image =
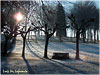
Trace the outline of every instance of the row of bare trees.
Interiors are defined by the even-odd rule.
[[[99,23],[99,9],[98,9],[93,1],[78,1],[71,10],[71,12],[75,17],[77,20],[77,21],[75,22],[80,23],[82,19],[84,22],[85,19],[92,18],[94,19],[94,22],[92,23],[87,24],[89,25],[84,25],[82,28],[81,36],[82,36],[84,44],[86,41],[86,38],[88,42],[88,40],[92,40],[93,39],[93,35],[94,37],[94,42],[96,42],[96,30],[97,32],[97,41],[99,41],[99,37],[98,39],[99,35],[98,37]],[[87,34],[87,38],[86,37]],[[94,32],[94,35],[93,34]]]
[[[53,35],[56,29],[56,26],[54,22],[51,22],[49,21],[52,20],[50,21],[54,20],[49,17],[51,17],[56,13],[52,11],[54,10],[50,10],[53,8],[49,8],[49,5],[48,7],[44,5],[43,1],[41,1],[41,5],[35,1],[10,1],[12,2],[6,1],[2,1],[2,32],[4,33],[5,37],[7,37],[5,42],[6,46],[5,44],[4,54],[7,54],[8,48],[7,50],[8,45],[7,41],[10,39],[12,39],[12,37],[16,37],[17,35],[21,35],[23,40],[23,46],[22,55],[24,58],[25,54],[25,45],[27,34],[31,31],[36,31],[40,30],[44,32],[46,37],[46,41],[44,53],[44,57],[47,58],[47,50],[49,38]],[[18,12],[19,11],[24,15],[24,19],[20,22],[19,23],[15,21],[13,17],[15,12]],[[11,23],[14,23],[12,25],[10,24]],[[11,12],[14,14],[9,13]],[[9,21],[10,22],[10,23],[9,23],[7,22]],[[9,19],[10,17],[10,21],[9,20]],[[50,24],[52,23],[52,25]]]
[[[79,44],[80,34],[82,35],[83,39],[84,43],[85,42],[86,36],[86,31],[88,31],[90,29],[94,29],[94,40],[95,38],[96,30],[98,31],[99,26],[98,21],[99,21],[98,16],[99,12],[94,3],[95,2],[89,1],[79,2],[73,5],[75,6],[71,9],[70,15],[66,14],[68,15],[66,15],[64,9],[60,1],[57,2],[56,5],[57,6],[53,5],[53,2],[47,3],[49,2],[45,1],[39,0],[41,1],[2,1],[1,4],[1,18],[2,16],[1,23],[2,31],[4,34],[6,38],[5,45],[5,50],[4,48],[5,53],[4,54],[8,53],[7,52],[7,41],[13,37],[15,37],[20,34],[23,40],[23,45],[22,56],[25,57],[25,46],[27,34],[30,32],[37,32],[39,31],[44,32],[45,36],[45,45],[44,54],[44,58],[48,58],[47,51],[48,53],[48,46],[49,40],[54,34],[56,31],[56,36],[61,40],[62,37],[66,37],[66,28],[71,28],[75,31],[76,37],[76,59],[79,59]],[[19,10],[24,16],[23,20],[19,22],[15,22],[17,21],[13,19],[13,17],[14,13],[18,12]],[[71,22],[67,23],[66,23],[67,21],[68,20]],[[67,16],[67,20],[66,17],[66,16]]]
[[[2,27],[2,31],[5,37],[5,41],[4,54],[7,54],[8,48],[8,42],[7,44],[8,40],[13,39],[11,38],[18,36],[16,35],[21,35],[23,40],[23,48],[22,55],[24,58],[25,49],[25,45],[26,39],[28,32],[36,30],[42,27],[35,24],[35,26],[30,23],[31,19],[30,21],[32,13],[34,13],[36,6],[37,5],[39,5],[35,2],[31,1],[2,1],[1,4],[2,11],[1,9],[2,18],[1,23]],[[14,15],[17,11],[18,12],[20,11],[24,16],[23,21],[19,22],[18,22],[14,19]]]
[[[80,34],[81,34],[83,38],[83,42],[85,42],[86,36],[86,31],[92,28],[93,29],[94,29],[94,34],[96,29],[98,27],[97,31],[99,28],[99,12],[97,8],[96,7],[96,6],[93,1],[87,1],[81,2],[83,1],[79,2],[76,4],[74,6],[71,10],[71,16],[68,16],[68,17],[71,21],[71,28],[75,30],[76,34],[76,57],[74,58],[79,59],[80,59],[79,56],[79,44]],[[89,34],[93,34],[93,33],[91,33]],[[93,35],[95,36],[95,34]],[[95,37],[93,38],[95,39]]]

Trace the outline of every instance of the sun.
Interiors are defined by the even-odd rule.
[[[14,14],[14,19],[18,21],[18,22],[22,20],[23,19],[23,15],[19,12],[18,12]]]

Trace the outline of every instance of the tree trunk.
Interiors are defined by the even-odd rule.
[[[77,29],[76,36],[76,57],[74,58],[79,59],[80,59],[79,56],[79,36],[80,34],[78,30]]]
[[[89,33],[89,29],[88,28],[87,37],[87,42],[89,42],[89,35],[90,37]]]
[[[67,38],[67,33],[68,29],[66,29],[66,36]]]
[[[36,39],[40,39],[40,31],[38,29],[38,38]]]
[[[26,37],[27,36],[23,37],[23,46],[22,57],[25,57],[25,47]]]
[[[59,41],[62,42],[62,36],[60,34],[59,38]]]
[[[96,41],[96,30],[94,28],[94,44]]]
[[[7,54],[8,44],[8,39],[9,38],[5,37],[5,41],[4,48],[4,54]]]
[[[97,32],[97,43],[99,40],[98,29]]]
[[[85,43],[86,35],[85,31],[83,34],[83,43]]]
[[[47,54],[48,44],[49,38],[47,33],[46,35],[46,39],[45,46],[44,57],[44,58],[48,58]]]
[[[74,39],[75,37],[75,29],[74,31]]]
[[[64,28],[62,32],[64,34],[60,34],[64,37],[66,37],[66,28]]]
[[[92,42],[92,32],[90,28],[90,39]]]

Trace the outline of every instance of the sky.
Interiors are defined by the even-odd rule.
[[[68,13],[68,10],[70,10],[70,8],[68,8],[73,6],[73,3],[76,3],[76,1],[87,1],[87,0],[59,0],[59,1],[62,1],[62,4],[66,12],[66,8]],[[99,8],[100,9],[100,5],[99,4],[100,1],[99,0],[90,0],[90,1],[94,1],[96,3],[97,8]],[[67,35],[70,37],[71,35],[73,35],[73,33],[71,33],[72,32],[70,29],[67,31]],[[72,3],[69,3],[69,2],[72,2]],[[99,40],[100,40],[100,37]],[[65,1],[67,1],[65,2]],[[68,2],[68,1],[70,1]],[[51,0],[52,1],[52,0]],[[99,33],[100,33],[100,32]],[[96,34],[97,35],[97,34]]]
[[[70,1],[66,3],[68,3],[72,5],[73,5],[73,3],[76,3],[78,1],[94,1],[95,2],[97,7],[99,8],[100,6],[99,4],[100,0],[59,0],[62,1]],[[70,3],[71,1],[72,3]]]
[[[100,0],[42,0],[45,1],[69,1],[75,3],[77,1],[94,1],[99,9],[100,5],[99,7]]]

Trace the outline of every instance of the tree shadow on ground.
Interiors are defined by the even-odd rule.
[[[28,71],[29,74],[34,74],[35,73],[32,69],[29,63],[24,56],[23,58],[26,64]]]
[[[42,59],[46,62],[48,62],[54,66],[57,67],[62,68],[64,70],[65,70],[65,68],[67,69],[68,68],[74,70],[75,72],[76,74],[76,72],[82,74],[88,74],[88,72],[80,69],[81,68],[76,67],[78,68],[74,67],[73,67],[69,65],[63,63],[50,59],[50,60],[43,58],[42,58],[36,53],[32,51],[27,42],[27,46],[31,53],[35,55],[37,57]],[[99,65],[97,63],[91,62],[86,62],[88,63],[96,65]],[[69,74],[72,72],[67,70],[66,73]],[[37,50],[36,48],[35,50]],[[65,67],[64,69],[63,67]],[[31,46],[32,46],[32,45],[31,44]],[[33,46],[33,48],[34,48],[34,47]]]
[[[61,68],[67,72],[65,73],[69,73],[67,74],[72,73],[70,71],[66,71],[63,67],[59,66],[59,64],[57,65],[56,63],[58,62],[55,63],[51,61],[48,61],[48,59],[43,58],[39,56],[39,55],[32,51],[27,42],[27,47],[30,52],[37,57],[43,60],[45,61],[43,62],[48,62],[54,66],[57,67]]]
[[[71,70],[68,70],[67,66],[65,69],[65,67],[61,65],[56,62],[51,61],[51,59],[47,59],[43,58],[44,61],[47,62],[52,65],[51,68],[52,66],[56,68],[55,69],[53,69],[58,71],[58,73],[56,74],[60,73],[61,74],[65,74],[63,73],[67,74],[71,74]],[[63,72],[61,72],[62,69]],[[58,70],[58,69],[59,69],[60,70]]]
[[[51,61],[63,66],[64,67],[69,68],[73,70],[77,71],[77,73],[84,74],[91,74],[91,69],[90,72],[79,69],[81,68],[76,67],[76,68],[73,66],[68,65],[61,62],[57,61],[53,59],[48,59]],[[92,62],[88,61],[83,61],[81,58],[80,61],[82,61],[84,63],[90,64],[91,66],[91,68],[95,66],[96,67],[98,68],[98,72],[95,72],[94,70],[93,74],[96,74],[94,73],[98,74],[99,72],[99,60],[98,62],[94,62],[90,61]],[[87,67],[85,70],[88,69]],[[70,58],[69,60],[71,60]],[[73,60],[75,60],[74,58]],[[60,59],[60,61],[61,61],[61,60]],[[65,61],[65,60],[64,59],[64,61]],[[77,61],[77,60],[76,59],[76,61]],[[81,66],[81,65],[80,64],[80,66]]]
[[[1,57],[1,74],[10,74],[6,72],[3,72],[8,70],[10,69],[6,66],[8,66],[8,62],[7,57]]]
[[[77,69],[64,64],[53,60],[48,61],[48,59],[42,58],[34,52],[33,52],[29,46],[27,44],[28,50],[31,50],[29,51],[37,57],[40,58],[45,61],[48,62],[53,65],[60,68],[63,68],[59,66],[60,65],[64,67],[72,69],[79,72],[80,73],[86,73]],[[67,71],[67,73],[72,73],[69,71]],[[58,64],[59,65],[57,65],[57,64]],[[64,68],[64,70],[65,70],[65,69]]]
[[[62,47],[66,48],[66,47],[68,47],[68,49],[72,49],[75,50],[76,49],[76,46],[74,44],[68,44],[68,43],[62,42],[57,45],[55,42],[51,44],[50,44],[51,46],[48,46],[53,49],[53,47],[56,47],[54,49],[56,49],[56,50],[59,48],[60,49],[62,50]],[[67,48],[66,51],[67,51]],[[60,46],[59,46],[60,45]],[[56,48],[57,48],[57,49]]]
[[[37,49],[29,42],[29,44],[26,40],[26,47],[34,56],[35,54],[35,56],[40,58],[40,56],[34,52],[32,50],[29,46],[29,45],[38,52],[41,53],[43,52],[41,52]]]
[[[45,49],[37,42],[36,44],[42,49]]]
[[[5,57],[10,55],[15,48],[16,44],[16,40],[15,42],[13,42],[10,48],[8,48],[7,54],[1,53],[1,57],[4,56],[5,56]]]
[[[28,42],[30,46],[36,50],[41,53],[41,52],[32,45],[32,42],[29,41],[29,39],[27,44],[28,46]],[[37,46],[38,45],[41,49],[45,49],[41,46],[39,46],[41,45],[37,42],[35,42]]]
[[[15,48],[16,44],[12,44],[12,47],[10,48],[8,53],[12,53],[12,52]]]
[[[28,50],[34,55],[39,58],[41,58],[39,55],[32,51],[27,42],[26,40],[26,46],[27,50]],[[34,49],[38,51],[38,50],[33,47]]]
[[[8,57],[9,57],[13,54],[11,54],[14,49],[16,45],[16,39],[13,43],[12,41],[12,44],[10,48],[8,49],[8,53],[6,55],[3,53],[1,53],[1,74],[9,74],[10,67],[9,69],[8,64],[9,66],[8,61]],[[8,69],[8,72],[3,72],[6,71],[7,71]]]
[[[60,62],[50,59],[50,61],[54,62],[64,67],[69,68],[75,71],[77,71],[77,73],[83,74],[87,74],[87,72],[83,71],[79,69],[78,70],[78,66],[77,68],[69,66],[70,65],[66,65]]]
[[[99,59],[98,62],[86,61],[87,63],[97,66],[99,66]]]
[[[62,42],[61,45],[60,43],[57,45],[56,43],[49,44],[52,46],[48,46],[52,49],[58,50],[57,51],[60,49],[63,51],[67,51],[67,50],[68,49],[72,49],[74,52],[76,49],[76,45],[74,43],[70,43],[72,44],[66,42]],[[89,53],[96,54],[98,55],[99,53],[99,46],[97,47],[90,45],[82,43],[80,43],[79,46],[80,51]],[[66,50],[65,50],[62,48],[67,48]],[[93,49],[95,50],[90,50],[89,48]],[[57,46],[60,45],[60,46],[61,47]],[[54,48],[54,46],[55,46],[55,47]],[[57,48],[58,49],[56,49],[56,48]]]
[[[98,47],[93,46],[95,45],[91,45],[84,43],[81,44],[89,48],[98,49],[99,51],[99,44]]]

